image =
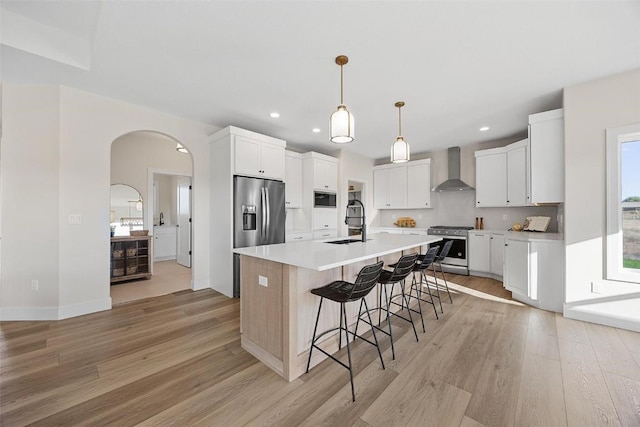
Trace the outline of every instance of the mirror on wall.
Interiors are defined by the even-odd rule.
[[[132,230],[141,230],[145,227],[143,221],[144,215],[144,205],[141,194],[134,188],[128,185],[122,184],[112,184],[111,189],[110,222],[111,236],[128,236]]]

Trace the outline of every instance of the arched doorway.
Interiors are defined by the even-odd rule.
[[[152,254],[151,259],[151,278],[147,280],[121,281],[111,284],[110,293],[113,305],[144,298],[152,297],[192,288],[191,255],[191,181],[193,174],[193,160],[185,145],[171,137],[158,132],[148,131],[137,131],[123,135],[112,142],[111,149],[111,183],[126,184],[138,189],[142,195],[143,205],[143,229],[148,230],[151,237]]]

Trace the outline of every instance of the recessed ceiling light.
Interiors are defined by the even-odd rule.
[[[272,112],[271,114],[270,112],[270,117],[275,118],[279,118],[280,116],[280,114],[276,112]]]
[[[312,131],[314,133],[319,133],[322,131],[318,128],[313,128]]]
[[[484,126],[479,129],[482,132],[488,131],[491,128],[487,126]]]

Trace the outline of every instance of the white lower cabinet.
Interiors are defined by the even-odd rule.
[[[310,231],[306,232],[287,232],[285,238],[285,242],[308,241],[313,240],[313,233]]]
[[[175,226],[160,226],[154,227],[153,246],[153,255],[154,261],[171,260],[177,258],[177,230]]]
[[[530,266],[529,260],[530,246],[531,242],[524,241],[509,240],[505,242],[505,270],[504,285],[506,289],[512,291],[512,293],[521,295],[527,297],[532,297],[529,290]]]
[[[505,239],[504,235],[498,234],[492,234],[490,241],[491,256],[490,267],[490,272],[495,275],[500,277],[504,277],[504,269],[505,261],[504,259]]]
[[[329,229],[325,230],[314,230],[313,233],[313,240],[324,240],[324,239],[337,237],[337,229]]]
[[[504,284],[505,288],[511,291],[513,299],[518,300],[542,309],[558,312],[562,312],[564,299],[564,273],[563,250],[564,246],[562,241],[528,241],[511,239],[507,238],[505,242],[505,269]]]
[[[337,229],[337,210],[334,208],[313,208],[312,220],[313,230]]]
[[[504,235],[497,233],[474,231],[470,231],[468,238],[468,267],[471,274],[492,277],[498,279],[502,279],[503,275],[504,259]]]

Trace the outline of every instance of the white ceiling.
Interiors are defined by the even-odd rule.
[[[298,149],[332,150],[338,147],[329,142],[327,121],[339,102],[340,67],[333,61],[340,53],[350,57],[345,69],[345,102],[356,119],[356,140],[345,148],[375,159],[386,157],[399,129],[395,101],[406,101],[402,113],[402,131],[414,153],[526,134],[527,114],[561,107],[563,87],[640,67],[640,1],[274,1],[2,1],[2,78],[5,82],[62,84],[218,126],[234,125],[287,140]],[[271,111],[280,112],[280,119],[269,118]],[[477,131],[483,125],[492,127],[487,133]],[[310,131],[315,126],[323,131],[317,135]]]

